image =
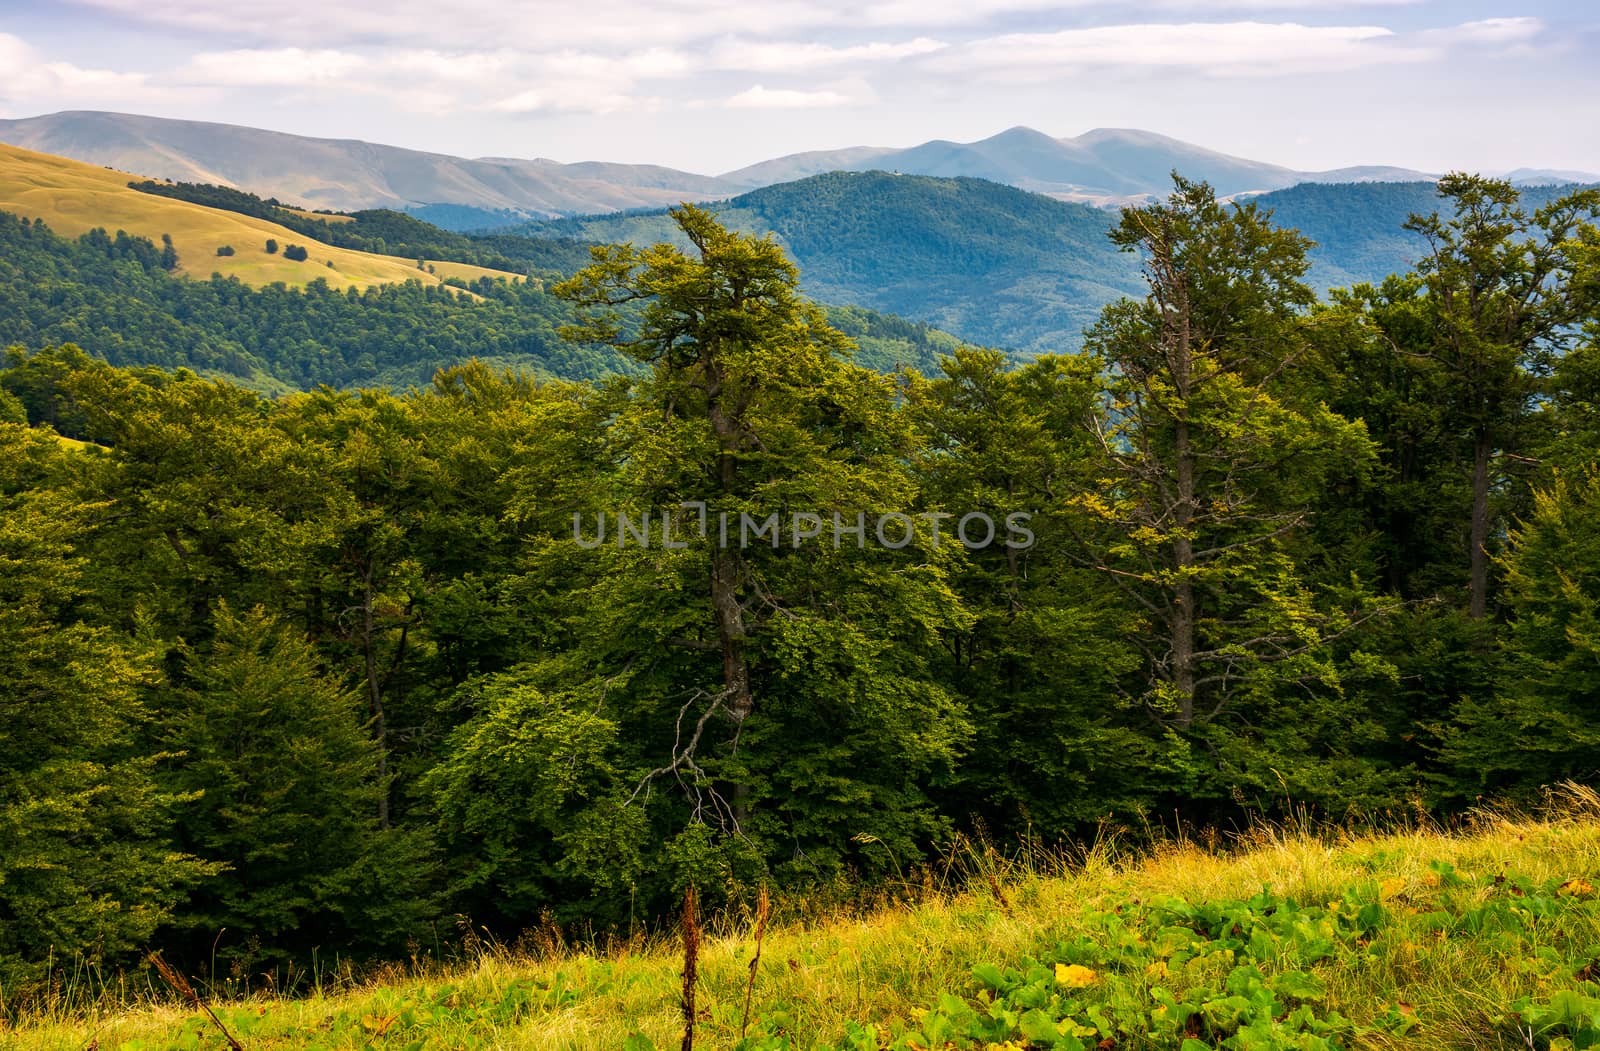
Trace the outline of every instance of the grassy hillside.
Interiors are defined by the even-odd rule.
[[[1172,1048],[1531,1048],[1549,1051],[1600,1047],[1600,797],[1573,785],[1560,808],[1540,816],[1487,814],[1456,835],[1425,828],[1382,833],[1265,828],[1219,842],[1170,842],[1151,850],[1123,851],[1110,834],[1082,857],[1003,862],[987,849],[961,844],[940,873],[909,874],[892,901],[860,913],[837,911],[805,921],[779,916],[760,943],[746,1041],[739,1038],[757,941],[749,912],[735,912],[708,932],[699,959],[697,1046],[704,1048]],[[549,929],[514,951],[469,940],[467,957],[443,968],[415,960],[370,983],[300,978],[295,999],[262,993],[217,1006],[218,1017],[247,1048],[668,1048],[680,1043],[681,950],[674,936],[600,953],[570,949]],[[57,993],[89,995],[94,1007],[70,1010],[60,1001],[35,1003],[6,1046],[22,1051],[92,1046],[138,1051],[219,1045],[217,1034],[197,1011],[168,1002],[124,1004],[117,996],[144,996],[129,985],[101,987],[82,977]]]
[[[432,271],[418,269],[415,260],[369,254],[330,246],[266,220],[131,190],[126,174],[0,144],[0,210],[46,221],[57,233],[74,237],[96,227],[126,232],[158,242],[169,234],[178,253],[178,271],[201,279],[217,273],[257,286],[280,282],[297,287],[321,277],[336,289],[418,280],[435,285],[452,276],[469,282],[481,277],[516,276],[467,264],[436,262]],[[292,243],[308,248],[309,258],[301,263],[286,258],[280,248]],[[270,254],[265,249],[268,239],[277,241],[280,251]],[[234,256],[217,256],[220,246],[232,246]]]

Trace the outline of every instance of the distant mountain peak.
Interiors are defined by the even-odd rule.
[[[918,175],[979,178],[1062,199],[1108,206],[1165,196],[1173,170],[1209,183],[1223,197],[1266,192],[1305,182],[1425,181],[1436,175],[1371,164],[1311,173],[1222,153],[1157,132],[1137,128],[1097,127],[1073,137],[1057,138],[1030,126],[1016,125],[971,143],[939,138],[906,148],[860,147],[802,152],[768,160],[714,177],[645,164],[563,163],[548,159],[493,156],[468,159],[353,140],[316,138],[232,125],[78,109],[23,120],[0,120],[0,142],[147,175],[186,181],[223,183],[309,207],[349,209],[437,204],[539,215],[590,214],[725,198],[749,190],[832,171],[884,170]],[[1585,172],[1526,168],[1507,176],[1520,184],[1598,181]]]

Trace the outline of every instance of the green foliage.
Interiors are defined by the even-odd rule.
[[[1550,488],[1536,493],[1530,518],[1511,536],[1511,550],[1504,560],[1506,596],[1512,619],[1502,639],[1498,682],[1462,704],[1445,735],[1443,757],[1463,795],[1503,795],[1569,779],[1589,779],[1600,766],[1600,557],[1600,474],[1591,469],[1575,477],[1557,475]]]
[[[627,808],[627,791],[616,763],[618,726],[607,710],[593,708],[583,696],[548,698],[522,674],[505,674],[472,681],[459,690],[453,703],[472,715],[452,732],[439,763],[428,772],[421,785],[438,815],[440,841],[451,860],[455,896],[476,906],[473,915],[502,917],[518,924],[533,924],[541,914],[577,897],[627,895],[635,889],[645,862],[640,851],[646,833],[641,810]]]
[[[1309,396],[1301,379],[1308,353],[1300,312],[1313,298],[1300,280],[1307,267],[1304,238],[1273,226],[1253,204],[1224,206],[1207,186],[1177,179],[1168,202],[1125,211],[1113,240],[1143,255],[1150,292],[1143,301],[1110,306],[1089,338],[1111,403],[1104,419],[1092,419],[1099,490],[1085,485],[1070,498],[1098,528],[1093,565],[1125,596],[1130,615],[1123,629],[1145,655],[1130,698],[1163,727],[1201,738],[1218,761],[1212,791],[1260,798],[1281,784],[1293,798],[1349,804],[1365,792],[1351,781],[1371,776],[1336,727],[1367,734],[1359,709],[1341,697],[1340,665],[1373,666],[1356,655],[1342,654],[1332,643],[1375,610],[1358,578],[1317,578],[1318,548],[1307,542],[1308,523],[1330,487],[1364,472],[1373,452],[1363,429]]]
[[[589,556],[606,579],[590,615],[618,624],[582,664],[609,681],[604,692],[648,719],[626,737],[644,745],[643,785],[671,775],[683,794],[661,800],[670,827],[706,823],[777,861],[791,880],[831,878],[853,854],[841,828],[902,857],[944,830],[922,786],[949,771],[971,729],[959,704],[935,677],[930,663],[944,632],[966,620],[948,583],[950,548],[902,553],[818,536],[807,545],[746,549],[719,541],[723,517],[805,511],[825,522],[908,505],[914,491],[902,457],[915,440],[896,416],[890,382],[845,360],[850,345],[796,289],[796,272],[774,241],[731,233],[698,208],[672,213],[694,254],[668,243],[596,250],[596,263],[555,290],[579,303],[581,324],[572,335],[616,347],[653,366],[651,377],[616,420],[615,507],[637,510],[703,506],[705,529],[678,518],[685,549]],[[615,648],[619,633],[642,649],[683,653],[635,673],[632,653]],[[636,325],[625,326],[618,307],[642,301]],[[882,849],[859,858],[874,868],[885,863]]]
[[[378,744],[366,733],[360,701],[323,670],[311,645],[262,608],[239,612],[219,603],[204,649],[185,648],[182,688],[171,693],[157,714],[159,746],[175,755],[165,778],[172,788],[193,798],[180,815],[175,839],[182,848],[223,868],[189,901],[180,926],[194,932],[196,947],[217,946],[224,930],[268,946],[268,957],[320,944],[331,934],[348,946],[396,949],[432,915],[426,879],[415,837],[378,828]],[[220,950],[225,958],[252,951],[231,943]]]
[[[476,356],[548,375],[591,379],[629,369],[619,357],[563,346],[555,332],[567,315],[536,283],[473,282],[474,301],[449,288],[410,283],[339,292],[316,280],[302,291],[276,285],[254,290],[234,279],[188,280],[168,275],[150,242],[96,232],[74,241],[63,240],[41,225],[0,213],[0,314],[7,340],[34,349],[71,341],[111,364],[183,367],[269,389],[308,389],[324,383],[337,386],[426,384],[438,368]]]
[[[0,771],[0,983],[12,986],[40,976],[47,956],[112,961],[145,942],[181,902],[186,889],[212,870],[177,848],[168,837],[175,796],[161,789],[152,775],[160,756],[136,747],[149,716],[148,695],[161,673],[148,644],[105,626],[85,622],[75,609],[86,593],[86,565],[77,548],[93,519],[107,512],[105,504],[83,501],[65,484],[71,472],[51,435],[0,423]]]
[[[10,391],[0,388],[0,424],[28,424],[28,419],[27,409],[23,402]]]

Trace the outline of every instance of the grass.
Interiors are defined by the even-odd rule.
[[[128,174],[0,143],[0,209],[44,221],[58,234],[74,238],[98,226],[147,238],[159,246],[164,235],[170,235],[179,257],[179,271],[203,280],[215,272],[258,286],[279,282],[298,288],[320,277],[337,289],[414,280],[437,284],[452,276],[469,281],[485,275],[520,280],[520,276],[462,263],[431,261],[432,271],[418,269],[415,260],[372,254],[326,245],[280,225],[261,219],[132,190]],[[280,248],[293,243],[308,248],[309,259],[298,262],[285,259]],[[267,240],[276,240],[281,251],[270,255],[265,249]],[[215,253],[220,246],[231,246],[236,254],[222,257]]]
[[[1600,1046],[1600,796],[1571,786],[1560,803],[1539,814],[1483,813],[1454,833],[1426,825],[1379,832],[1265,825],[1211,847],[1185,840],[1125,851],[1112,835],[1075,857],[1040,854],[1005,861],[985,846],[960,844],[944,870],[898,888],[915,901],[806,921],[776,917],[765,932],[747,1038],[739,1032],[756,944],[754,915],[727,916],[707,930],[699,954],[697,1047],[1004,1048],[1521,1048],[1539,1051]],[[669,1048],[681,1040],[682,954],[673,937],[603,952],[568,950],[546,936],[543,951],[518,952],[487,943],[453,967],[397,966],[383,977],[286,999],[262,993],[216,1006],[217,1014],[246,1048]],[[191,1007],[108,989],[89,1009],[40,1006],[0,1043],[15,1051],[89,1047],[127,1051],[224,1046],[210,1022]]]

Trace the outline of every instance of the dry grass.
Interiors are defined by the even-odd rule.
[[[470,281],[483,276],[521,279],[515,275],[467,264],[432,261],[433,272],[418,269],[416,261],[329,246],[269,221],[132,190],[127,174],[0,143],[0,209],[46,222],[55,233],[74,238],[98,226],[147,238],[159,246],[163,235],[170,235],[178,253],[180,272],[203,280],[218,272],[256,286],[279,282],[299,287],[321,277],[337,289],[416,280],[437,285],[452,276]],[[309,259],[299,262],[284,259],[280,246],[298,244],[308,248]],[[234,256],[216,256],[216,249],[225,245],[234,247]],[[281,251],[268,255],[265,242],[276,239]]]
[[[1378,833],[1265,825],[1211,848],[1186,840],[1137,851],[1121,849],[1113,835],[1073,857],[1041,853],[1008,860],[971,843],[957,845],[944,876],[905,890],[925,899],[859,916],[839,914],[809,923],[774,921],[765,931],[762,965],[754,984],[752,1017],[802,1037],[798,1046],[837,1039],[848,1021],[873,1024],[892,1035],[945,992],[970,993],[975,963],[1009,964],[1092,930],[1089,916],[1171,894],[1193,902],[1248,898],[1264,889],[1304,902],[1334,901],[1353,891],[1373,896],[1382,884],[1412,911],[1443,901],[1436,862],[1487,878],[1500,873],[1541,883],[1581,876],[1600,883],[1600,799],[1589,789],[1570,788],[1560,805],[1543,814],[1483,814],[1455,833],[1422,824]],[[222,1011],[226,1018],[251,1022],[241,1037],[247,1048],[411,1046],[422,1031],[428,1047],[547,1049],[618,1048],[635,1032],[666,1049],[682,1037],[682,946],[673,939],[602,953],[564,950],[522,955],[492,944],[479,945],[477,959],[447,968],[397,971],[380,982],[294,1000],[257,997]],[[1422,1022],[1426,1039],[1365,1037],[1360,1047],[1522,1047],[1489,1021],[1518,995],[1549,995],[1562,977],[1497,955],[1486,941],[1430,938],[1375,946],[1361,957],[1318,967],[1332,1006],[1363,1025],[1404,1000]],[[169,1047],[185,1025],[198,1030],[193,1011],[161,1004],[129,1009],[108,1006],[90,1016],[48,1011],[0,1040],[15,1051],[87,1047],[149,1049]],[[759,920],[753,915],[722,918],[720,930],[707,932],[698,954],[698,1044],[727,1049],[739,1041]],[[495,1004],[523,986],[538,990],[532,1002],[511,1017],[441,1022],[390,1041],[381,1025],[413,1003]],[[1600,948],[1600,908],[1571,913],[1592,928],[1576,932]]]

